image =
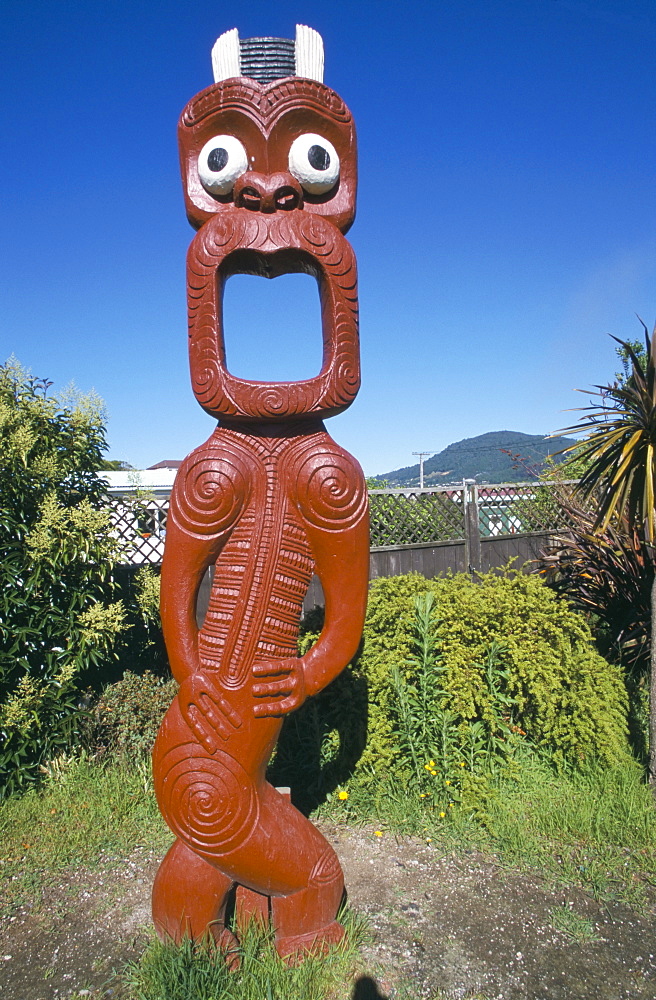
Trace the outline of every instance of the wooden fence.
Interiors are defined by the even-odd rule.
[[[371,533],[370,578],[393,576],[415,571],[429,578],[451,571],[486,571],[506,565],[512,557],[519,567],[538,556],[555,532],[567,528],[567,520],[558,498],[571,493],[576,482],[552,484],[543,482],[482,485],[465,482],[462,486],[425,489],[370,490]],[[124,563],[159,565],[162,558],[169,498],[140,492],[110,497],[112,529],[122,548]],[[320,583],[315,576],[305,601],[305,608],[324,603]],[[211,580],[208,574],[198,604],[206,606]]]

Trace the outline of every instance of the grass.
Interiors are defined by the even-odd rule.
[[[42,787],[11,798],[0,804],[0,906],[3,910],[27,903],[38,903],[44,887],[62,872],[72,867],[96,862],[100,854],[121,855],[132,851],[138,846],[164,852],[172,838],[158,812],[147,765],[102,767],[83,757],[59,760]]]
[[[593,921],[578,914],[567,904],[563,903],[562,905],[553,909],[551,915],[551,922],[554,929],[564,934],[574,943],[581,944],[590,943],[600,940]]]
[[[423,836],[438,850],[476,849],[494,855],[500,863],[524,871],[538,872],[549,882],[582,889],[600,901],[620,900],[640,911],[646,904],[650,889],[656,889],[656,810],[650,790],[642,781],[638,767],[609,768],[592,767],[583,773],[558,774],[538,757],[528,756],[479,786],[476,799],[448,810],[444,818],[424,800],[397,785],[382,781],[365,787],[351,787],[348,802],[342,803],[333,798],[320,812],[328,818],[346,817],[348,822],[373,821],[380,829]]]
[[[230,972],[212,944],[194,946],[187,940],[179,947],[153,939],[138,963],[129,966],[123,976],[129,1000],[285,1000],[292,997],[307,1000],[323,1000],[344,997],[344,984],[352,982],[357,966],[357,950],[365,933],[362,921],[347,910],[339,917],[346,929],[345,939],[324,957],[310,956],[299,966],[289,967],[280,959],[275,951],[272,932],[251,924],[240,945],[241,967],[237,972]]]
[[[576,887],[603,901],[621,900],[636,909],[644,907],[656,886],[656,811],[649,789],[641,782],[638,768],[607,769],[591,768],[584,773],[557,774],[533,755],[479,785],[476,799],[458,804],[443,817],[408,789],[382,780],[364,788],[352,781],[346,801],[335,796],[319,811],[322,816],[354,825],[373,821],[378,831],[421,835],[437,853],[476,849],[495,857],[498,864],[541,876],[552,885]],[[137,846],[163,854],[171,838],[157,811],[147,764],[101,767],[84,757],[59,761],[41,788],[0,804],[0,900],[7,909],[28,901],[38,903],[41,893],[61,873],[81,865],[97,863],[99,857],[125,856]],[[140,960],[123,974],[117,994],[129,1000],[256,1000],[296,997],[312,1000],[365,1000],[376,996],[363,978],[357,984],[357,949],[364,931],[351,915],[346,917],[349,930],[345,943],[323,959],[313,958],[292,970],[277,959],[269,933],[252,932],[243,945],[242,969],[230,975],[209,948],[165,945],[153,939]],[[578,944],[595,940],[595,925],[566,906],[552,910],[552,925]],[[403,990],[399,983],[395,997],[416,1000],[411,983]]]

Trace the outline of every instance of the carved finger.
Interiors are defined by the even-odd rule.
[[[266,683],[257,684],[253,685],[252,692],[255,697],[280,696],[291,694],[297,685],[294,679],[287,677],[279,680]]]
[[[296,661],[284,660],[278,661],[266,661],[253,665],[252,672],[254,676],[263,677],[275,677],[284,674],[289,674],[294,668]]]
[[[292,696],[280,702],[267,702],[254,706],[253,712],[255,717],[259,718],[268,717],[279,717],[289,713],[299,706],[300,700],[298,697]]]

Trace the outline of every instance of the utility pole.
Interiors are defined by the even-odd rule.
[[[419,461],[420,469],[420,489],[424,489],[424,459],[436,453],[434,452],[427,452],[413,452],[412,454],[415,456],[419,456],[420,462]]]

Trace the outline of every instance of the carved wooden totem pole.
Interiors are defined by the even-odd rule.
[[[327,435],[322,420],[348,408],[360,387],[356,268],[353,251],[343,235],[355,219],[356,145],[352,116],[338,95],[323,84],[323,46],[317,32],[299,24],[295,42],[282,39],[239,39],[236,28],[219,37],[212,54],[216,83],[190,100],[178,123],[181,165],[188,219],[198,231],[188,251],[189,348],[192,385],[199,404],[219,422],[210,439],[187,457],[179,471],[171,498],[162,575],[161,611],[168,656],[180,689],[162,724],[153,753],[156,794],[162,814],[177,838],[160,867],[153,890],[153,915],[160,936],[200,938],[209,932],[229,952],[246,917],[256,914],[272,920],[278,953],[288,957],[339,940],[344,932],[335,918],[343,893],[343,876],[336,853],[313,825],[264,778],[284,717],[332,682],[354,655],[361,635],[367,597],[369,537],[366,488],[359,464]],[[290,272],[314,274],[320,291],[324,352],[320,374],[304,381],[259,383],[235,377],[227,369],[222,324],[222,288],[230,274],[247,273],[270,277]],[[325,594],[325,625],[316,644],[299,659],[296,644],[303,599],[315,570]],[[215,567],[209,605],[202,627],[196,625],[198,587],[210,564]]]

